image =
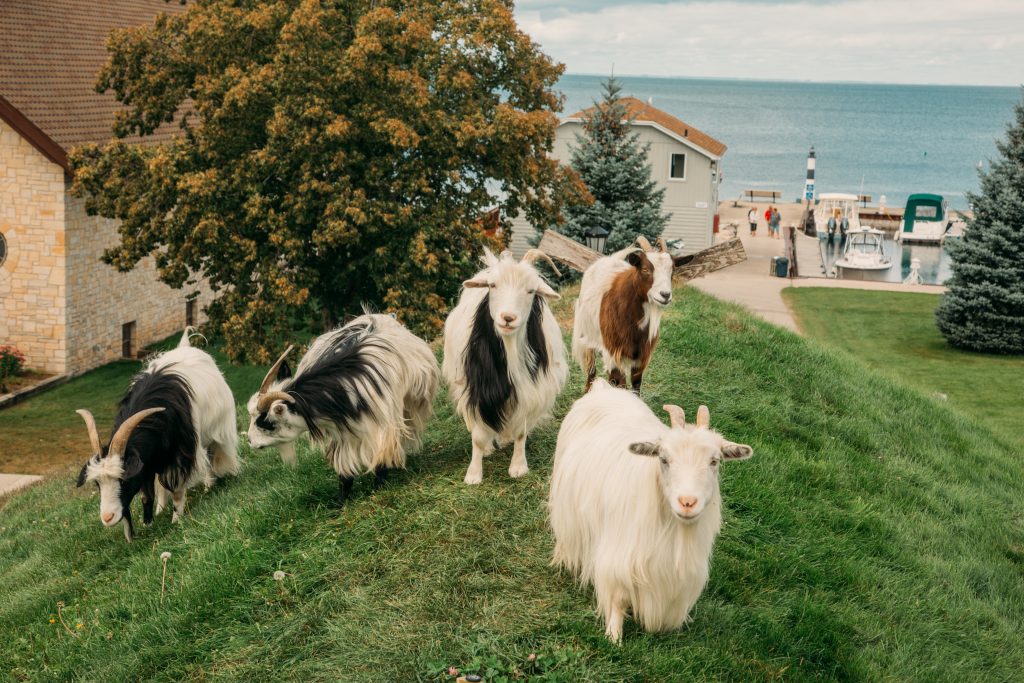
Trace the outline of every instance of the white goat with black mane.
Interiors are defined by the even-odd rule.
[[[248,434],[249,443],[256,448],[277,446],[286,464],[295,464],[295,440],[307,431],[313,444],[320,445],[339,478],[339,504],[346,502],[356,476],[371,471],[375,472],[375,489],[384,483],[389,468],[405,468],[406,453],[419,447],[439,381],[437,362],[428,345],[388,315],[367,314],[315,339],[292,375],[285,359],[294,347],[289,347],[269,371],[257,393],[247,403],[251,419]]]
[[[200,482],[212,485],[215,479],[238,472],[236,413],[232,394],[212,357],[189,344],[190,329],[186,329],[177,347],[150,360],[145,369],[134,378],[119,406],[108,445],[102,446],[92,414],[83,408],[77,411],[85,421],[93,452],[79,474],[77,486],[93,480],[100,490],[100,519],[108,527],[123,521],[126,539],[130,542],[135,534],[129,505],[141,489],[143,501],[143,522],[148,525],[153,519],[154,492],[159,502],[156,514],[162,510],[165,490],[171,492],[174,508],[172,521],[178,521],[184,512],[187,489]]]
[[[729,442],[709,427],[710,417],[705,405],[699,408],[695,425],[687,425],[681,407],[666,404],[672,427],[666,427],[635,393],[615,388],[598,378],[590,392],[576,401],[560,427],[550,487],[549,504],[550,522],[555,538],[553,563],[571,571],[584,583],[593,584],[608,638],[619,643],[627,609],[646,630],[657,631],[681,627],[704,588],[709,575],[711,550],[722,525],[719,463],[752,457],[750,446]]]
[[[482,458],[493,450],[495,443],[515,442],[508,475],[519,478],[528,472],[525,444],[528,435],[540,420],[549,414],[566,381],[568,370],[561,330],[547,302],[561,298],[541,277],[531,263],[537,258],[551,259],[538,250],[530,250],[518,263],[506,252],[498,258],[485,248],[485,268],[465,283],[459,302],[445,322],[443,371],[457,412],[464,420],[472,438],[472,460],[464,479],[466,484],[479,484],[482,480]]]

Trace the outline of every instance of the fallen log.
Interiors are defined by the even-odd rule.
[[[673,277],[682,280],[690,280],[706,274],[746,260],[746,254],[740,239],[734,238],[693,254],[673,258],[675,267]],[[573,240],[551,230],[546,230],[538,248],[553,259],[581,272],[602,256],[596,252]]]

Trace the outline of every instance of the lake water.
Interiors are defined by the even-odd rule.
[[[843,279],[850,279],[892,282],[902,282],[910,275],[912,259],[920,259],[920,276],[923,284],[943,284],[951,275],[950,264],[951,260],[944,245],[903,243],[886,238],[883,242],[883,251],[893,264],[889,269],[876,271],[861,271],[840,269],[839,276]],[[834,263],[843,255],[844,242],[837,236],[830,243],[825,235],[819,235],[819,244],[823,265],[812,272],[801,271],[804,276],[835,277]]]
[[[889,207],[902,207],[909,193],[930,192],[943,195],[953,208],[967,209],[965,192],[978,190],[977,165],[996,155],[994,140],[1003,138],[1021,92],[1018,88],[786,82],[640,77],[620,77],[623,93],[646,101],[724,142],[729,148],[723,159],[722,200],[735,198],[746,188],[781,190],[785,202],[802,197],[808,151],[812,144],[817,152],[817,192],[853,192],[873,195],[876,202],[884,193]],[[587,107],[600,98],[603,76],[565,75],[557,86],[566,95],[565,115]]]

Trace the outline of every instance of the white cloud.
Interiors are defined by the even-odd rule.
[[[528,0],[516,6],[519,23],[553,58],[566,64],[569,73],[607,73],[613,68],[620,74],[781,79],[829,81],[846,80],[909,83],[953,83],[987,85],[1017,85],[1024,80],[1024,2],[1017,0],[852,0],[839,2],[743,1],[608,2],[585,3],[578,0]]]

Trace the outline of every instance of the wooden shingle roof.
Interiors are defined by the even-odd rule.
[[[112,29],[152,23],[158,14],[183,12],[186,8],[175,2],[157,0],[0,0],[0,116],[54,162],[67,167],[65,152],[77,145],[89,142],[104,142],[110,139],[114,114],[121,106],[111,92],[100,94],[94,90],[98,72],[107,60],[106,41]],[[152,137],[159,140],[173,134],[173,126],[165,126]]]
[[[677,118],[634,97],[623,97],[619,100],[626,108],[627,116],[633,118],[635,123],[645,123],[654,124],[664,129],[676,137],[683,140],[707,152],[714,157],[721,157],[728,148],[725,144]],[[572,121],[581,120],[592,113],[594,106],[571,115],[567,120]]]

